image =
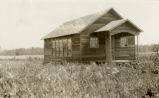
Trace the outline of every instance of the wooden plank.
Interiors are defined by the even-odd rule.
[[[111,63],[112,58],[111,51],[111,37],[110,32],[107,32],[105,38],[106,43],[105,41],[106,45],[105,43],[106,49],[106,61],[109,63]]]
[[[135,52],[135,40],[134,39],[130,39],[134,41],[133,43],[134,45],[133,46],[123,47],[120,46],[120,38],[124,36],[131,36],[127,33],[122,34],[124,33],[119,33],[121,34],[113,35],[115,37],[114,41],[115,39],[115,47],[113,47],[114,53],[115,60],[116,59],[120,60],[125,59],[129,59],[127,60],[132,59],[136,58],[135,57],[135,54],[134,56]]]
[[[80,34],[78,34],[73,36],[72,37],[72,58],[78,60],[76,59],[80,60],[81,53],[80,49],[81,51],[80,44]]]
[[[72,41],[70,42],[74,42],[71,47],[72,49],[77,50],[77,45],[74,44],[80,44],[79,37],[78,39],[79,35],[71,35],[73,36],[68,35],[70,36],[65,37],[67,36],[63,37],[59,37],[57,38],[48,39],[44,41],[44,62],[50,62],[50,61],[58,59],[63,60],[68,60],[66,59],[71,60],[72,59],[73,61],[73,57],[69,56],[71,57],[65,55],[64,57],[63,53],[65,52],[61,52],[60,54],[60,51],[58,56],[53,56],[52,53],[52,41],[55,40],[61,40],[71,38]],[[72,47],[73,45],[74,47],[75,48]],[[73,53],[72,51],[71,55]]]
[[[128,63],[133,61],[131,60],[114,60],[111,62],[117,63],[118,62],[122,63],[123,61],[123,63],[127,62]]]
[[[132,57],[115,57],[115,60],[134,60],[136,58]]]
[[[109,62],[107,62],[111,64],[112,60],[112,48],[111,35],[109,31]]]
[[[80,45],[73,45],[72,47],[72,51],[80,51]]]
[[[105,57],[82,57],[82,61],[91,61],[95,62],[99,61],[103,60],[101,61],[105,61]]]

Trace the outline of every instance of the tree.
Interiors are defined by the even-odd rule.
[[[159,52],[159,44],[156,44],[152,45],[152,51],[158,54]]]

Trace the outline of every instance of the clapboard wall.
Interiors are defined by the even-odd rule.
[[[131,36],[131,39],[129,39],[133,45],[132,46],[122,47],[121,48],[120,42],[121,44],[120,40],[121,42],[120,38],[123,37],[122,34],[118,34],[112,37],[115,37],[111,40],[115,40],[113,42],[112,53],[113,59],[118,60],[134,60],[135,58],[135,38],[132,34]],[[129,36],[131,35],[126,35]]]
[[[112,31],[110,32],[113,34],[112,37],[112,58],[115,60],[134,60],[135,58],[135,36],[137,32],[137,29],[131,26],[130,23],[124,23],[124,24],[116,28]],[[134,45],[126,47],[121,47],[120,44],[120,40],[121,42],[120,38],[125,36],[131,36],[131,39],[128,39],[132,42],[130,43]]]
[[[121,19],[121,17],[117,15],[114,11],[109,11],[109,12],[99,18],[92,23],[87,26],[83,29],[81,29],[79,33],[75,33],[70,35],[65,36],[61,36],[52,38],[45,39],[44,42],[44,60],[45,62],[49,62],[59,60],[68,61],[72,61],[76,62],[77,61],[81,62],[86,61],[86,62],[93,61],[102,61],[121,60],[131,60],[135,59],[135,37],[133,36],[137,35],[138,29],[133,26],[129,23],[124,23],[124,24],[119,26],[111,31],[107,31],[97,32],[96,31],[112,21]],[[64,39],[68,39],[66,38],[71,38],[72,45],[71,48],[71,56],[67,57],[63,56],[53,56],[52,53],[52,40]],[[134,45],[133,47],[121,47],[120,44],[120,38],[124,36],[130,36],[130,35],[134,37],[132,40],[132,41]],[[90,48],[90,37],[98,37],[99,41],[99,48]],[[122,32],[127,32],[127,34],[123,35]]]
[[[55,38],[52,38],[44,40],[44,62],[47,63],[49,62],[62,60],[63,61],[73,61],[75,62],[80,60],[81,51],[80,50],[80,39],[79,35],[80,36],[79,34],[74,34],[76,35],[63,36]],[[67,57],[63,56],[53,56],[52,49],[52,42],[53,40],[64,39],[68,39],[66,38],[71,38],[72,44],[71,49],[72,47],[71,56]]]
[[[81,51],[81,60],[84,61],[95,61],[95,60],[97,61],[106,60],[106,47],[107,47],[109,46],[105,46],[105,37],[109,35],[106,35],[106,32],[100,32],[95,35],[96,36],[99,38],[99,48],[97,49],[92,49],[89,47],[90,37],[93,36],[92,31],[95,31],[100,28],[104,26],[110,22],[116,20],[120,19],[120,17],[119,17],[112,11],[110,12],[105,15],[104,15],[99,19],[92,24],[94,25],[91,25],[84,31],[80,33],[80,37]]]

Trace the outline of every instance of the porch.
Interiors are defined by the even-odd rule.
[[[94,34],[93,34],[89,37],[95,37],[95,35],[97,35],[96,36],[99,40],[99,48],[94,49],[90,48],[91,54],[92,59],[94,57],[98,57],[97,60],[96,58],[97,62],[99,57],[104,57],[106,59],[99,60],[99,63],[101,61],[103,62],[104,61],[109,63],[114,62],[130,62],[134,60],[136,60],[138,52],[138,41],[137,42],[135,46],[135,39],[138,40],[138,39],[138,36],[133,35],[128,32],[121,32],[114,34],[110,32],[98,32],[98,34]],[[97,52],[91,52],[94,50],[99,51]],[[99,53],[101,54],[96,54]],[[100,37],[101,36],[103,37]],[[106,42],[103,42],[104,41]]]
[[[94,32],[97,33],[101,33],[102,35],[102,31],[105,35],[105,61],[109,63],[116,62],[130,62],[137,59],[138,57],[138,42],[139,44],[138,37],[140,31],[141,33],[141,30],[140,30],[135,26],[128,20],[124,20],[122,21],[118,21],[110,23],[107,25],[103,27],[96,31]]]

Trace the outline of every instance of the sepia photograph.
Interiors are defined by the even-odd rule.
[[[0,98],[159,98],[159,0],[0,0]]]

